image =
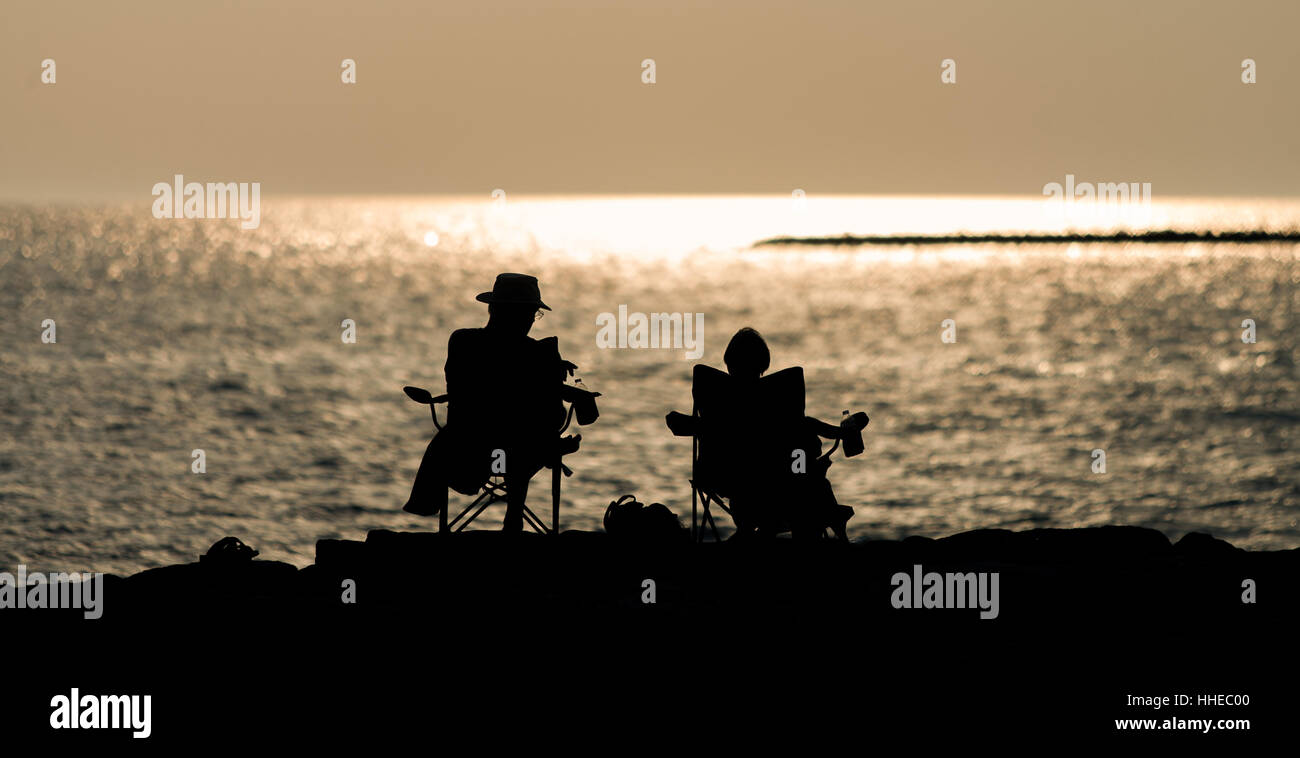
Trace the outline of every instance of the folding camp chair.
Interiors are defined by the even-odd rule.
[[[493,475],[485,482],[476,498],[454,518],[448,519],[449,506],[442,508],[439,514],[439,532],[461,532],[490,506],[498,502],[505,502],[508,496],[503,475]],[[523,520],[535,531],[542,534],[558,534],[561,491],[561,475],[568,477],[574,473],[562,460],[564,454],[558,451],[544,466],[551,469],[552,518],[549,528],[526,504],[523,508]],[[429,405],[434,425],[439,433],[444,429],[438,419],[436,406],[451,401],[448,393],[433,397],[427,390],[406,385],[404,392],[413,400],[419,403]],[[563,435],[573,421],[577,403],[569,403],[564,421],[557,432],[557,437]],[[600,393],[589,393],[593,398]]]
[[[735,522],[736,513],[718,489],[726,486],[725,478],[757,475],[768,465],[788,466],[791,459],[784,446],[797,435],[804,421],[805,388],[802,367],[793,367],[760,377],[757,394],[746,398],[754,407],[738,408],[734,380],[730,375],[712,367],[699,364],[693,370],[692,399],[692,536],[696,542],[703,542],[706,526],[711,530],[715,541],[721,540],[712,509],[715,504]],[[746,452],[754,457],[739,467],[720,465],[720,460],[730,462],[744,459],[745,455],[732,451],[729,457],[718,452],[741,442],[759,444]],[[810,471],[815,466],[828,465],[829,458],[841,445],[837,437],[831,448],[806,465]],[[751,429],[746,429],[745,417],[753,418],[754,413],[761,413],[761,418],[755,419]],[[782,524],[782,531],[789,531],[790,524]],[[720,473],[719,468],[732,469]]]

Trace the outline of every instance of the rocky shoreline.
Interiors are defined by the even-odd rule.
[[[800,544],[785,540],[745,543],[639,543],[601,533],[570,531],[555,537],[476,531],[454,534],[371,531],[365,541],[320,540],[314,565],[300,569],[286,563],[256,560],[212,560],[154,568],[127,577],[105,576],[103,623],[129,625],[159,617],[315,619],[376,616],[419,618],[451,614],[487,616],[539,613],[565,618],[654,620],[802,616],[870,622],[876,629],[996,628],[1000,631],[1121,624],[1164,631],[1199,625],[1257,627],[1293,621],[1300,602],[1300,550],[1252,552],[1204,534],[1189,534],[1173,544],[1157,530],[1112,526],[1080,529],[978,530],[935,539]],[[77,612],[6,611],[58,623],[83,621]],[[993,586],[960,583],[967,576],[995,578]],[[931,587],[931,574],[949,580]],[[952,577],[959,579],[955,604]]]
[[[499,704],[515,702],[557,723],[633,717],[665,724],[671,715],[701,709],[726,724],[764,722],[778,728],[796,711],[839,728],[933,730],[932,715],[963,734],[982,735],[996,724],[1059,741],[1079,732],[1114,733],[1114,719],[1165,714],[1131,706],[1132,695],[1253,696],[1250,708],[1185,707],[1178,716],[1250,717],[1254,735],[1285,731],[1300,586],[1300,550],[1251,552],[1199,533],[1172,543],[1157,530],[1119,526],[1081,529],[979,530],[937,539],[800,544],[792,542],[644,544],[576,530],[551,537],[480,531],[452,535],[372,531],[364,541],[321,540],[311,567],[261,560],[205,560],[104,579],[102,619],[88,620],[76,610],[0,610],[0,621],[11,642],[7,668],[13,690],[32,693],[8,718],[13,729],[38,729],[49,719],[49,699],[69,691],[150,693],[158,713],[153,740],[188,740],[217,723],[246,739],[290,725],[300,736],[328,740],[339,734],[370,736],[368,723],[423,734],[426,723],[494,729]],[[977,599],[996,599],[996,608],[951,607],[953,579],[965,576]],[[1249,580],[1256,602],[1243,602]]]

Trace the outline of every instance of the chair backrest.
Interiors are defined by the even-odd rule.
[[[789,368],[761,377],[753,384],[746,384],[713,367],[697,364],[694,368],[692,392],[696,419],[696,458],[693,475],[699,484],[724,495],[747,482],[758,481],[789,470],[790,452],[788,447],[804,418],[805,391],[802,367]]]
[[[498,354],[494,336],[482,329],[465,329],[453,335],[452,348],[459,351],[454,365],[450,355],[447,366],[449,403],[448,422],[466,423],[470,426],[461,433],[491,436],[517,436],[521,431],[559,429],[564,422],[566,410],[560,395],[563,378],[560,367],[557,338],[550,337],[539,340],[517,340],[510,345],[514,353]],[[507,365],[497,365],[497,358],[508,359]]]

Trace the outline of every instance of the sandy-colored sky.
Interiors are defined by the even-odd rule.
[[[1108,0],[1093,3],[1040,0],[893,2],[802,0],[648,0],[641,2],[314,0],[80,0],[4,0],[0,23],[0,197],[9,200],[143,195],[178,172],[195,181],[261,181],[264,193],[543,193],[815,193],[1040,194],[1043,185],[1073,172],[1081,181],[1151,181],[1155,197],[1187,194],[1300,195],[1300,3],[1295,0]],[[956,60],[957,84],[940,83],[941,60]],[[357,61],[357,84],[339,81],[343,58]],[[1257,61],[1257,84],[1241,83],[1241,60]],[[57,84],[41,84],[41,61],[56,60]],[[656,84],[642,84],[641,61],[656,60]]]

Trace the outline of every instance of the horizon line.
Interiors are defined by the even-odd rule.
[[[594,199],[792,199],[789,192],[537,192],[507,192],[507,203],[511,197],[537,200]],[[437,199],[461,201],[474,200],[490,203],[495,201],[492,193],[496,188],[475,192],[308,192],[296,191],[267,193],[263,187],[262,196],[290,199],[374,199],[397,200]],[[951,193],[807,192],[805,187],[805,200],[812,201],[820,198],[837,199],[1000,200],[1059,202],[1058,198],[1038,193]],[[147,190],[136,192],[119,191],[72,194],[51,193],[34,198],[0,193],[0,205],[71,205],[133,202],[141,198],[154,198]],[[1172,194],[1154,197],[1149,202],[1156,204],[1173,201],[1228,200],[1239,201],[1266,200],[1300,200],[1300,191],[1293,194]]]

